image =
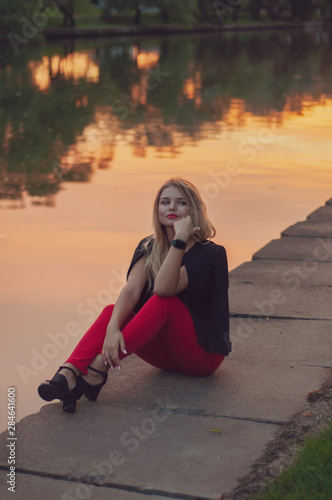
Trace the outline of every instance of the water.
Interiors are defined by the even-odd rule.
[[[235,34],[94,40],[51,43],[39,48],[29,46],[18,54],[2,54],[0,76],[0,122],[1,150],[0,171],[1,339],[1,400],[6,402],[7,387],[17,386],[18,419],[38,410],[42,404],[35,391],[40,381],[51,376],[104,305],[114,302],[124,281],[126,269],[138,240],[151,232],[151,209],[155,193],[162,182],[172,176],[187,177],[200,189],[217,230],[215,241],[225,245],[228,251],[230,270],[251,258],[252,254],[288,226],[305,217],[332,196],[331,142],[332,106],[331,31],[283,30]]]

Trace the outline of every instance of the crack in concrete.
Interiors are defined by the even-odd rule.
[[[281,233],[281,238],[310,238],[315,239],[320,238],[325,239],[329,239],[331,236],[310,235],[311,234],[287,234]],[[285,260],[287,259],[283,259],[281,260]]]
[[[329,369],[331,368],[331,364],[330,366],[321,365],[313,364],[301,364],[301,366],[316,367],[318,368]]]
[[[258,318],[268,320],[274,319],[279,320],[290,320],[311,321],[332,321],[332,318],[325,318],[305,317],[283,316],[272,316],[274,315],[269,316],[253,314],[239,313],[230,313],[230,317],[235,318]]]
[[[266,419],[258,417],[243,417],[235,416],[223,415],[212,413],[208,413],[204,410],[198,409],[190,410],[182,409],[178,409],[174,408],[172,409],[166,408],[168,409],[161,409],[160,413],[165,413],[174,415],[179,414],[190,416],[201,417],[222,418],[222,419],[242,421],[248,421],[256,423],[265,424],[276,425],[281,426],[287,421],[280,420]]]
[[[294,258],[284,258],[286,257],[281,258],[275,257],[277,256],[271,257],[257,257],[253,256],[252,259],[252,261],[259,261],[259,260],[263,261],[267,261],[272,260],[281,262],[285,261],[286,262],[297,262],[302,261],[298,258],[300,257]],[[321,260],[317,260],[316,262],[318,263],[323,262],[329,262],[331,261]]]
[[[156,489],[132,486],[119,483],[113,483],[109,482],[101,483],[92,476],[88,476],[92,479],[87,479],[59,474],[49,473],[41,471],[36,471],[17,467],[16,470],[17,473],[58,480],[83,484],[98,487],[121,490],[149,496],[155,495],[167,498],[171,498],[179,500],[213,500],[214,497],[208,496],[201,496],[172,492]],[[0,470],[8,471],[8,467],[0,465]]]

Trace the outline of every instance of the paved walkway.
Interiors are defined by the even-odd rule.
[[[332,200],[311,214],[305,222],[297,223],[284,231],[281,238],[271,242],[255,254],[252,261],[243,264],[230,273],[231,330],[234,349],[213,377],[197,378],[160,372],[134,357],[125,360],[122,372],[112,373],[96,404],[82,398],[74,415],[61,413],[59,403],[46,404],[39,413],[24,418],[18,425],[16,447],[16,500],[35,500],[41,498],[68,500],[80,499],[153,500],[169,498],[182,499],[217,499],[237,486],[239,478],[245,476],[280,426],[306,405],[306,393],[320,387],[331,359],[332,303]],[[6,431],[0,437],[1,498],[12,498],[6,491],[8,467],[7,461],[10,451]]]

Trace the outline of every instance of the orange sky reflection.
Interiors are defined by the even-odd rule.
[[[64,56],[55,55],[51,57],[45,56],[37,61],[31,61],[29,64],[29,68],[33,83],[37,87],[42,91],[46,91],[50,86],[52,78],[59,76],[63,77],[65,79],[71,79],[75,84],[82,78],[90,82],[97,83],[99,80],[99,66],[94,62],[93,57],[96,51],[92,50],[91,51],[73,52],[64,57]]]
[[[47,366],[32,376],[26,388],[17,371],[17,364],[31,364],[31,351],[48,343],[48,333],[61,332],[68,321],[75,321],[83,331],[88,327],[86,316],[78,314],[78,307],[90,298],[96,300],[99,308],[116,299],[132,254],[139,239],[151,232],[151,215],[154,196],[161,183],[173,176],[185,177],[197,185],[207,205],[208,212],[217,229],[216,242],[226,245],[230,270],[251,258],[252,254],[290,225],[302,219],[332,196],[331,140],[332,120],[332,100],[324,97],[318,102],[306,95],[289,97],[284,112],[273,112],[268,116],[255,116],[247,110],[245,101],[232,99],[228,112],[215,122],[204,122],[196,138],[184,134],[177,125],[165,124],[158,109],[148,104],[146,121],[124,132],[118,116],[107,106],[94,109],[94,119],[61,158],[63,174],[75,167],[77,175],[86,175],[87,182],[63,182],[52,207],[36,206],[28,199],[23,210],[0,210],[2,221],[0,238],[2,287],[0,293],[2,328],[13,336],[13,343],[6,342],[2,349],[5,361],[0,368],[7,373],[3,378],[20,387],[20,399],[24,409],[18,417],[39,409],[40,405],[35,389],[36,385],[55,371],[77,339],[70,339],[68,346],[47,362]],[[32,78],[41,91],[48,90],[50,79],[58,72],[67,78],[87,78],[98,82],[99,71],[89,51],[76,57],[42,59],[41,64],[33,63],[30,67]],[[199,79],[197,74],[187,81],[183,89],[183,99],[195,99],[195,105],[199,105],[200,87]],[[144,102],[145,96],[133,87],[133,95]],[[12,132],[8,125],[3,145],[9,140]],[[76,106],[88,104],[83,96]],[[15,341],[15,363],[11,351]],[[5,172],[5,164],[1,162],[0,166]]]

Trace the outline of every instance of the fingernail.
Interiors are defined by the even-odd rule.
[[[107,365],[107,363],[108,362],[104,361],[104,365]]]
[[[110,367],[112,371],[114,368],[113,366]]]
[[[119,369],[117,370],[121,370],[121,367],[120,366],[116,367]]]
[[[126,354],[127,354],[127,352],[124,348],[123,352]]]

